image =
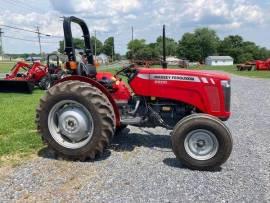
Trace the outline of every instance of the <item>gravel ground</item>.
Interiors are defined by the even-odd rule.
[[[52,200],[58,202],[62,201],[105,202],[192,202],[196,201],[213,202],[270,202],[270,119],[270,80],[255,79],[233,76],[232,105],[233,115],[227,123],[232,132],[234,139],[234,147],[231,157],[222,167],[220,171],[210,172],[193,171],[185,168],[176,160],[170,148],[170,139],[168,131],[162,128],[150,129],[143,129],[131,127],[115,139],[111,148],[107,150],[104,156],[95,162],[69,162],[58,160],[54,160],[52,154],[47,150],[40,151],[38,157],[14,169],[0,169],[0,201],[41,201]]]

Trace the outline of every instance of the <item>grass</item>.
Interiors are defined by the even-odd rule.
[[[40,137],[37,135],[36,126],[34,122],[35,116],[35,109],[39,101],[39,98],[43,95],[43,91],[39,90],[35,90],[32,95],[27,94],[9,93],[0,93],[0,132],[0,166],[1,162],[5,162],[6,157],[18,157],[27,156],[31,154],[38,149],[42,147],[42,143]]]
[[[9,62],[5,63],[0,63],[0,73],[6,73],[10,72],[11,68],[14,66],[15,62]]]

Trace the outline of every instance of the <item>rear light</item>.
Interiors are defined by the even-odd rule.
[[[225,111],[228,112],[230,111],[231,95],[231,87],[230,80],[222,80],[221,83],[221,85],[223,89],[224,99],[225,107]]]

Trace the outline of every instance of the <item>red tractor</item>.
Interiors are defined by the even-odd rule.
[[[270,58],[264,61],[260,60],[258,60],[256,62],[256,70],[260,71],[261,70],[270,70]]]
[[[166,59],[163,63],[163,68],[142,68],[131,65],[123,68],[114,75],[107,72],[97,72],[94,63],[88,28],[84,21],[73,16],[65,17],[63,22],[65,41],[65,52],[68,57],[67,67],[73,74],[59,81],[44,94],[36,111],[36,121],[38,129],[45,143],[60,156],[72,160],[79,160],[94,159],[103,152],[104,148],[108,146],[116,132],[128,125],[144,127],[154,127],[161,126],[171,131],[171,139],[173,152],[180,161],[191,169],[206,170],[217,168],[227,160],[232,150],[232,139],[230,131],[223,122],[230,117],[230,94],[231,88],[229,75],[198,71],[169,69],[166,68]],[[85,45],[85,60],[77,60],[80,58],[75,53],[72,39],[71,22],[79,24],[82,29]],[[120,76],[128,77],[128,85],[122,80]],[[164,32],[163,39],[166,37]]]
[[[10,73],[6,75],[6,77],[2,80],[0,80],[0,90],[3,91],[10,92],[14,92],[12,91],[18,92],[22,91],[23,92],[27,92],[31,93],[33,90],[35,85],[38,85],[40,80],[47,74],[47,67],[43,65],[39,62],[35,62],[31,65],[23,61],[19,61],[21,62],[16,63],[14,67],[12,68]]]
[[[62,78],[64,74],[59,64],[59,57],[54,54],[50,54],[47,58],[47,65],[44,65],[37,61],[33,61],[33,64],[29,64],[23,61],[17,62],[13,68],[12,68],[10,73],[6,75],[6,77],[2,80],[0,80],[0,92],[27,92],[31,93],[36,85],[41,89],[47,90],[53,83],[53,82]],[[57,61],[56,65],[50,62],[51,57],[56,57]]]

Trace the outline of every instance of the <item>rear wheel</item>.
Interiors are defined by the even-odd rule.
[[[175,127],[172,133],[172,145],[173,151],[177,158],[185,165],[190,168],[200,170],[205,170],[214,169],[218,167],[226,161],[230,155],[232,150],[232,140],[231,135],[228,129],[222,121],[212,116],[204,114],[193,114],[181,120]]]
[[[76,160],[84,160],[88,158],[94,159],[97,154],[101,154],[106,146],[108,145],[114,134],[115,128],[114,114],[112,106],[107,97],[97,88],[87,83],[76,81],[66,81],[56,85],[47,91],[45,96],[41,100],[40,105],[37,109],[37,125],[43,139],[57,154],[65,158]]]

